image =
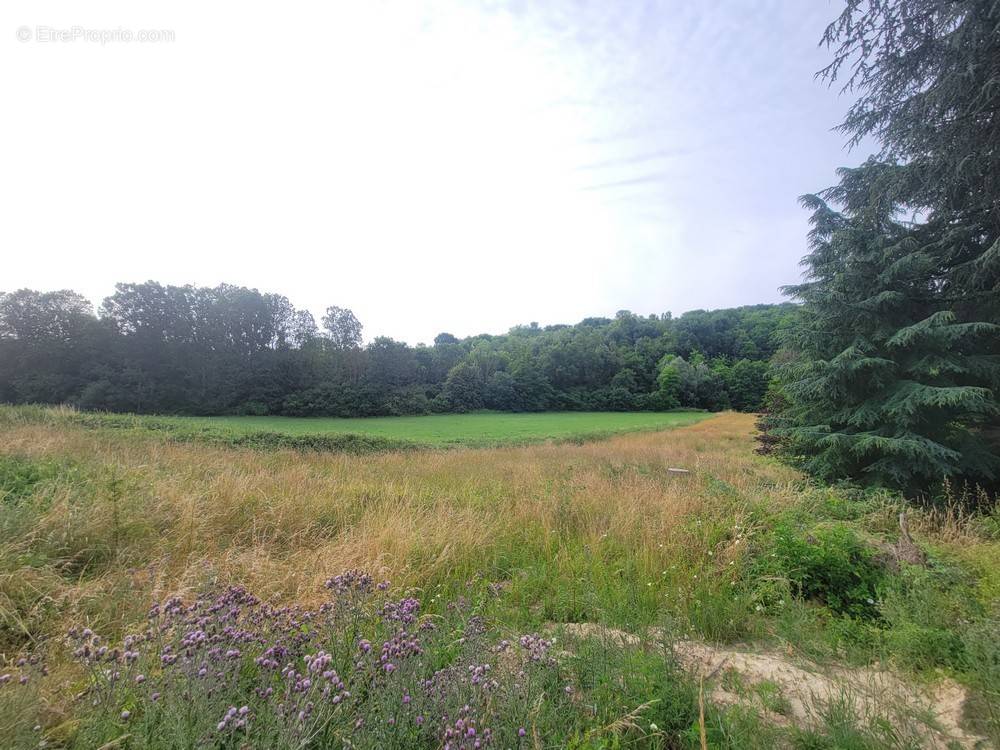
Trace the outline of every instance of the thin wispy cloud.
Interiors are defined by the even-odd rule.
[[[663,173],[657,173],[631,178],[585,186],[583,190],[605,190],[646,184],[651,183],[658,183],[664,180],[667,175]]]
[[[690,150],[669,150],[665,149],[654,152],[615,158],[591,164],[585,164],[576,168],[582,171],[591,170],[600,170],[641,164],[675,158],[681,156],[687,156],[694,152]]]

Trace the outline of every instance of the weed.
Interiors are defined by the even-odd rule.
[[[36,485],[55,475],[59,468],[52,462],[33,460],[25,457],[0,455],[0,506],[14,506],[32,493]]]
[[[876,562],[872,550],[866,546],[852,529],[840,524],[814,527],[807,531],[781,521],[776,527],[773,539],[773,557],[762,557],[762,572],[788,580],[799,596],[823,603],[834,613],[864,619],[871,619],[879,616],[876,601],[878,590],[885,577],[885,570]]]

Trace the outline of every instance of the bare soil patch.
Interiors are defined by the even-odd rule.
[[[966,689],[953,680],[944,677],[931,685],[916,684],[890,670],[875,667],[857,668],[819,665],[791,654],[774,651],[727,648],[689,640],[670,643],[674,654],[684,669],[704,679],[706,692],[717,705],[747,705],[779,726],[815,727],[833,704],[848,707],[862,724],[885,719],[910,736],[919,736],[927,748],[959,747],[974,749],[992,747],[987,739],[970,732],[963,727],[963,711],[967,696]],[[564,634],[573,638],[600,638],[620,647],[655,647],[663,641],[663,634],[654,628],[643,638],[631,633],[590,623],[573,623],[559,626]],[[773,701],[763,700],[765,694],[773,695]]]

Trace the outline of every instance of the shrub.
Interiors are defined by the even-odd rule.
[[[849,527],[841,525],[819,526],[806,533],[796,529],[786,522],[782,522],[775,528],[772,557],[762,556],[759,574],[786,577],[796,593],[804,598],[820,602],[837,614],[864,619],[872,619],[878,616],[877,600],[879,588],[886,574],[875,560],[872,552]]]

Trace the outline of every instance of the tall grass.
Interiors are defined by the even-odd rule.
[[[726,576],[728,562],[740,556],[739,526],[747,524],[755,505],[778,508],[795,502],[798,480],[791,472],[770,463],[749,464],[745,452],[751,420],[739,415],[724,415],[669,434],[632,434],[593,444],[355,456],[241,452],[26,423],[6,431],[3,452],[36,461],[56,460],[73,467],[47,481],[36,502],[14,507],[5,516],[4,558],[12,561],[30,547],[32,572],[59,570],[43,589],[49,598],[120,587],[123,580],[146,597],[191,586],[207,574],[279,598],[309,601],[326,577],[353,566],[382,571],[401,583],[435,593],[456,592],[473,576],[509,581],[519,619],[585,619],[640,626],[655,619],[666,596],[690,586],[692,572],[711,582]],[[690,475],[669,474],[667,467],[688,467]]]
[[[80,675],[55,645],[68,627],[84,625],[115,639],[141,622],[151,602],[236,584],[269,601],[317,608],[324,598],[323,582],[346,569],[367,569],[420,599],[427,616],[445,615],[450,601],[478,601],[503,591],[488,615],[496,632],[531,632],[553,623],[595,622],[636,632],[667,622],[672,636],[721,641],[777,640],[815,656],[831,657],[852,649],[861,658],[899,654],[921,669],[947,668],[969,676],[983,697],[995,695],[997,680],[986,633],[996,602],[996,565],[968,560],[994,560],[1000,543],[988,536],[985,515],[971,521],[964,532],[935,533],[937,517],[916,515],[913,526],[943,568],[979,571],[963,576],[935,572],[894,585],[884,601],[863,591],[859,610],[831,608],[824,598],[832,566],[872,535],[891,534],[897,500],[808,486],[793,470],[751,453],[752,416],[727,413],[667,433],[632,433],[593,443],[568,443],[485,449],[406,451],[364,455],[240,450],[200,443],[173,442],[136,430],[94,430],[24,409],[0,408],[0,651],[9,654],[49,648],[54,677],[71,687]],[[919,634],[940,634],[941,622],[921,615],[920,602],[955,602],[967,592],[977,606],[951,610],[975,625],[946,643],[955,653],[926,652]],[[574,725],[581,747],[602,746],[587,733],[624,716],[666,688],[634,689],[634,706],[610,701],[589,725]],[[689,684],[659,707],[644,709],[675,728],[694,717]],[[753,721],[709,710],[709,733],[714,737],[747,736]],[[593,695],[614,689],[592,675],[615,670],[589,661]],[[681,734],[649,733],[642,734],[654,747],[681,742]],[[655,657],[639,670],[655,682],[665,674]],[[62,698],[47,698],[57,714],[72,712]],[[980,712],[984,726],[993,720],[987,704]],[[811,538],[833,546],[815,551]]]

